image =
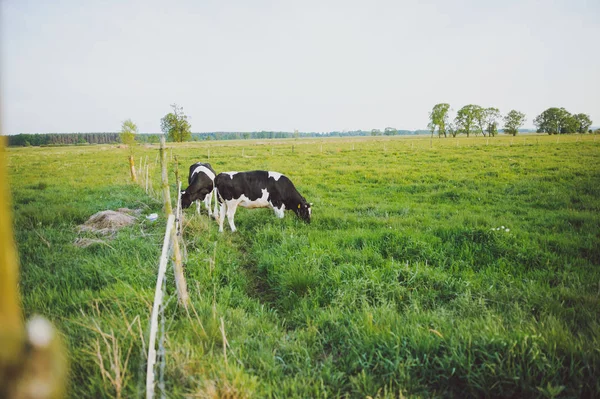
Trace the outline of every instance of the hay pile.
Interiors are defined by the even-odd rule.
[[[126,208],[119,208],[117,211],[109,210],[98,212],[90,217],[86,222],[78,227],[79,233],[88,232],[105,236],[111,235],[120,229],[134,223],[141,212],[141,210],[133,210]]]

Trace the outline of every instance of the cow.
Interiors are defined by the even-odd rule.
[[[223,225],[226,213],[232,233],[237,230],[234,223],[234,216],[238,206],[249,208],[260,208],[267,207],[272,209],[277,217],[284,218],[284,210],[293,210],[298,217],[310,224],[311,212],[311,205],[298,192],[289,178],[277,172],[259,170],[246,172],[225,172],[218,174],[215,180],[215,207],[214,214],[219,224],[219,232],[223,232]],[[217,203],[220,203],[220,213],[217,215]]]
[[[208,216],[212,216],[211,209],[211,203],[214,186],[214,182],[216,173],[209,163],[203,163],[199,162],[190,166],[189,171],[188,184],[190,185],[186,189],[181,191],[181,205],[184,209],[189,207],[192,202],[196,201],[198,214],[200,214],[200,202],[203,201],[208,212]]]

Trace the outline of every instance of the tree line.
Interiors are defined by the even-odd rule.
[[[49,146],[72,145],[103,144],[120,144],[125,142],[117,132],[105,133],[53,133],[49,134],[43,133],[9,135],[5,136],[8,141],[7,146]],[[257,139],[279,139],[302,138],[371,136],[376,135],[392,135],[384,131],[372,129],[376,132],[367,130],[335,131],[322,133],[316,132],[293,132],[271,131],[241,132],[216,132],[192,133],[187,141],[211,141]],[[139,144],[157,144],[163,134],[157,133],[140,133],[136,131],[134,135],[134,141]],[[397,130],[393,135],[413,135],[428,134],[426,130],[411,131],[407,130]],[[168,141],[174,141],[169,138]]]
[[[429,115],[428,129],[432,137],[437,131],[438,137],[455,137],[459,134],[464,134],[468,137],[472,134],[493,137],[499,133],[498,125],[503,122],[503,132],[515,136],[526,121],[526,114],[513,109],[503,116],[498,108],[492,107],[487,108],[472,104],[466,105],[458,110],[454,119],[449,118],[451,109],[449,103],[440,103],[435,105]],[[556,134],[573,133],[592,133],[589,129],[592,124],[589,115],[581,113],[577,114],[572,114],[563,108],[550,107],[533,120],[538,133]]]
[[[63,145],[92,144],[111,144],[119,142],[119,133],[111,132],[106,132],[104,133],[56,133],[34,134],[20,134],[7,136],[8,146],[40,146]]]
[[[459,109],[453,119],[449,118],[451,109],[448,103],[435,104],[429,115],[428,130],[400,130],[387,126],[383,131],[379,129],[344,131],[336,131],[324,133],[314,132],[285,132],[271,131],[249,132],[224,132],[192,133],[189,118],[178,104],[172,104],[173,111],[163,117],[160,122],[162,133],[168,141],[180,142],[187,141],[259,139],[309,138],[315,137],[381,136],[412,135],[431,133],[432,138],[437,131],[438,137],[456,137],[458,134],[496,136],[500,130],[508,134],[517,135],[526,120],[526,115],[513,109],[503,116],[498,109],[493,107],[486,108],[472,104],[466,105]],[[158,144],[161,134],[140,134],[136,125],[129,119],[124,121],[120,132],[92,133],[70,133],[20,134],[7,136],[7,145],[12,146],[40,146],[57,145],[154,143]],[[563,108],[552,107],[544,111],[533,120],[538,132],[550,134],[579,133],[591,132],[592,122],[588,114],[572,114]],[[502,122],[502,129],[498,128]]]

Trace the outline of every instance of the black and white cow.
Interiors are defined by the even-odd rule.
[[[285,176],[280,173],[269,171],[251,171],[249,172],[226,172],[218,174],[215,180],[215,196],[216,200],[214,214],[219,223],[219,231],[223,232],[223,225],[226,213],[231,230],[235,232],[234,216],[238,206],[249,208],[257,208],[268,207],[274,210],[276,216],[283,219],[285,210],[292,210],[305,222],[310,223],[311,213],[311,205],[300,195],[291,181]],[[220,205],[220,212],[217,216],[217,201]]]
[[[212,216],[211,207],[213,188],[214,190],[214,182],[216,174],[210,164],[198,162],[190,166],[188,181],[189,187],[181,191],[181,204],[184,209],[189,207],[192,202],[196,201],[198,215],[200,212],[200,201],[203,201],[210,217]]]

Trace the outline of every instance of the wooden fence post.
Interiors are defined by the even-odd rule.
[[[147,367],[146,386],[146,398],[149,399],[154,397],[154,365],[156,361],[156,338],[158,323],[158,311],[161,304],[163,295],[162,284],[166,271],[169,243],[170,237],[173,230],[174,217],[171,213],[168,217],[159,266],[158,275],[155,290],[154,302],[151,317],[150,333],[148,351]]]
[[[171,233],[173,242],[173,254],[174,266],[175,280],[177,288],[179,303],[183,305],[186,309],[189,301],[189,296],[187,290],[187,286],[183,272],[182,260],[179,242],[176,232],[173,229]],[[164,137],[161,137],[160,144],[160,154],[162,174],[162,184],[165,213],[168,215],[173,215],[173,211],[171,206],[170,193],[168,182],[167,165],[165,146],[165,141]]]
[[[167,164],[165,148],[165,138],[161,136],[160,143],[159,153],[161,165],[162,179],[161,178],[163,197],[163,203],[165,211],[167,216],[173,214],[171,204],[170,195],[170,191],[168,183]]]
[[[178,158],[176,154],[174,158],[175,162],[175,170],[176,186],[180,188],[179,189],[181,188],[179,183],[180,183],[178,165]]]
[[[177,184],[178,186],[178,197],[176,211],[176,232],[179,237],[181,234],[182,213],[181,206],[181,184],[182,184],[179,180]]]
[[[133,155],[129,155],[129,162],[130,168],[131,178],[133,182],[137,182],[137,178],[135,168]]]

